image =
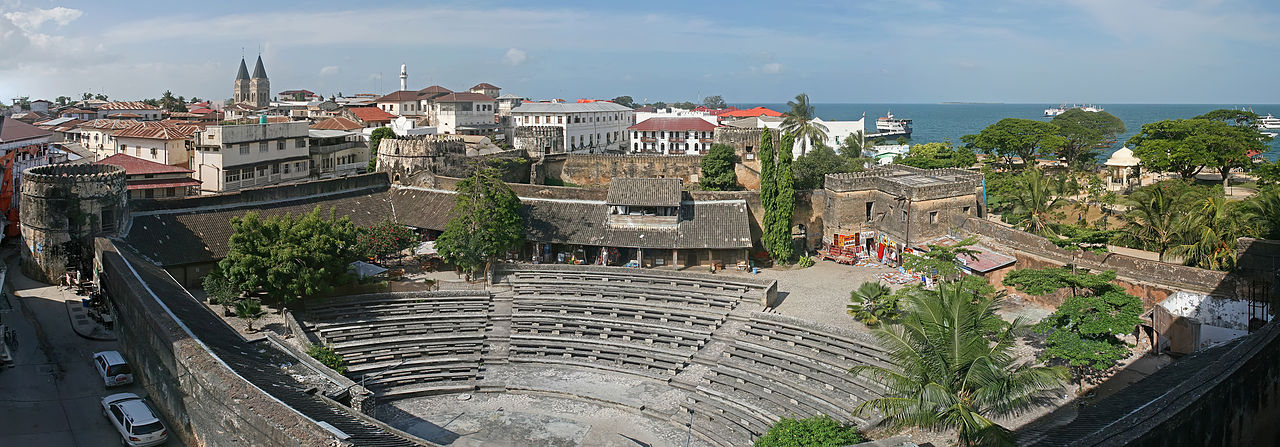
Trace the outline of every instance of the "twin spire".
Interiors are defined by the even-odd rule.
[[[261,56],[259,55],[252,75],[252,79],[263,79],[267,78]],[[251,78],[248,72],[245,60],[244,61],[243,57],[238,71],[237,80],[249,80]]]

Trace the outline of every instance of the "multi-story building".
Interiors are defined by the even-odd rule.
[[[87,149],[100,155],[99,159],[117,153],[116,142],[112,137],[115,132],[137,125],[138,121],[110,119],[96,119],[80,124],[79,129],[80,137],[79,142]]]
[[[382,96],[375,101],[378,108],[386,112],[394,115],[415,118],[423,116],[426,112],[425,107],[420,100],[420,93],[416,91],[402,90]]]
[[[364,173],[367,168],[370,150],[361,133],[357,131],[349,131],[333,129],[317,129],[313,128],[308,131],[309,139],[309,151],[312,169],[311,175],[321,178],[326,178]],[[344,118],[333,118],[337,120]]]
[[[433,110],[436,121],[437,132],[443,134],[486,135],[491,135],[498,131],[496,101],[493,97],[478,93],[465,92],[447,94],[433,99]]]
[[[716,125],[701,117],[653,117],[640,122],[628,128],[631,152],[636,153],[653,153],[670,155],[705,154],[713,142]]]
[[[116,131],[110,137],[114,142],[116,154],[124,154],[144,160],[166,165],[187,166],[189,159],[188,147],[193,135],[201,128],[193,125],[177,125],[165,122],[140,122],[133,126]]]
[[[532,156],[571,152],[588,153],[621,152],[627,149],[628,142],[627,128],[634,124],[634,112],[629,108],[607,101],[581,101],[576,103],[541,102],[521,104],[512,110],[512,124],[515,128],[514,146],[525,151]]]
[[[182,167],[158,163],[138,158],[121,153],[106,158],[95,163],[114,165],[124,168],[126,177],[126,186],[131,199],[145,199],[175,197],[183,197],[196,194],[200,181],[191,178],[192,170]]]
[[[343,116],[361,124],[366,128],[376,128],[390,125],[391,121],[397,117],[377,107],[351,107],[344,110]]]
[[[205,194],[239,190],[245,188],[283,183],[307,178],[310,174],[310,155],[308,145],[308,125],[305,121],[275,123],[220,126],[211,126],[195,134],[194,151],[189,167],[194,170],[193,177],[201,182],[200,191]]]
[[[485,95],[491,98],[497,98],[500,93],[500,88],[491,84],[482,82],[470,88],[470,92]]]
[[[98,107],[97,114],[97,119],[116,118],[123,118],[138,119],[152,121],[161,119],[161,111],[159,107],[136,101],[128,101],[126,102],[109,102]]]
[[[51,138],[52,132],[37,127],[27,123],[0,116],[0,154],[7,153],[9,150],[30,145],[45,145],[49,143]]]

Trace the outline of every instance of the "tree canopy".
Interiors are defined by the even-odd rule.
[[[497,170],[490,167],[478,167],[471,175],[458,183],[454,206],[444,231],[436,241],[436,248],[444,259],[472,275],[484,270],[486,274],[491,263],[509,251],[517,247],[523,239],[524,223],[520,211],[521,204],[517,195],[500,178]]]
[[[1223,177],[1225,187],[1229,171],[1233,168],[1247,165],[1249,160],[1248,152],[1252,150],[1265,151],[1268,138],[1252,127],[1231,125],[1223,121],[1204,119],[1176,119],[1144,124],[1140,132],[1129,140],[1127,144],[1134,146],[1133,152],[1147,169],[1165,172],[1173,172],[1187,180],[1192,179],[1205,168],[1217,170]]]
[[[911,146],[906,155],[896,159],[894,163],[926,169],[951,168],[967,168],[977,163],[977,158],[972,149],[965,147],[956,147],[949,143],[940,143],[934,142]]]
[[[612,99],[612,102],[626,107],[633,108],[635,107],[634,101],[632,96],[622,96],[616,97]]]
[[[811,149],[815,144],[824,143],[827,139],[827,126],[815,121],[815,107],[810,104],[808,95],[800,92],[793,101],[787,102],[790,109],[784,116],[784,120],[781,126],[782,132],[791,134],[792,138],[800,141],[805,149]]]
[[[840,155],[826,145],[818,144],[812,150],[796,159],[792,167],[795,181],[795,189],[800,190],[811,190],[823,188],[825,175],[849,172],[862,171],[862,158],[851,159]]]
[[[1071,167],[1076,168],[1092,164],[1099,153],[1099,149],[1125,132],[1126,128],[1122,120],[1105,111],[1091,112],[1077,108],[1073,108],[1053,118],[1050,123],[1057,126],[1060,143],[1056,148],[1055,155]]]
[[[723,144],[713,144],[708,153],[702,157],[699,183],[702,188],[707,190],[718,191],[734,190],[738,187],[735,169],[736,157],[734,149],[730,146]]]
[[[985,128],[977,134],[963,136],[961,140],[973,148],[981,150],[986,154],[998,156],[1004,159],[1006,166],[1013,166],[1013,157],[1021,158],[1025,166],[1034,166],[1038,155],[1050,153],[1063,144],[1063,138],[1058,135],[1059,130],[1056,125],[1041,121],[1013,118],[1005,118]]]
[[[1201,119],[1221,121],[1237,125],[1251,125],[1259,119],[1259,115],[1251,111],[1230,109],[1217,109],[1195,117],[1195,119]]]
[[[366,172],[372,172],[376,171],[377,153],[380,142],[382,138],[394,138],[395,134],[393,130],[387,127],[380,127],[373,130],[370,136],[369,144],[370,146],[370,155]]]
[[[785,263],[791,261],[795,256],[792,238],[792,224],[796,197],[793,177],[792,162],[792,150],[795,140],[794,136],[788,133],[784,133],[781,139],[781,147],[777,154],[777,163],[775,169],[776,195],[773,208],[764,211],[773,215],[771,226],[766,232],[765,246],[767,250],[774,259]]]
[[[843,447],[867,441],[854,426],[846,426],[826,415],[821,415],[802,419],[783,417],[777,422],[772,425],[766,433],[754,441],[754,447]]]
[[[355,252],[365,259],[377,259],[397,253],[417,245],[419,240],[418,235],[408,228],[388,218],[359,231],[356,244]]]
[[[348,265],[356,257],[354,250],[358,230],[347,217],[337,218],[332,208],[326,215],[318,206],[310,212],[296,217],[286,214],[263,219],[256,211],[230,219],[234,232],[229,241],[228,255],[217,264],[227,280],[237,290],[245,292],[264,291],[267,296],[285,304],[299,298],[318,294],[349,281]]]
[[[723,98],[719,95],[713,95],[704,98],[702,105],[708,108],[713,109],[723,109],[727,107],[727,105]]]

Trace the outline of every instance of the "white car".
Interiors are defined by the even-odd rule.
[[[94,364],[107,387],[131,384],[134,380],[130,366],[118,351],[104,351],[93,354]]]
[[[102,401],[102,410],[104,414],[122,436],[123,444],[132,447],[143,447],[160,445],[167,441],[167,429],[154,412],[140,397],[132,393],[120,393],[105,397]]]

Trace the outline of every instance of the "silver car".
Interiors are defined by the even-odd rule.
[[[167,441],[167,429],[147,403],[134,393],[120,393],[105,397],[102,401],[102,411],[121,435],[124,445],[132,447],[143,447],[160,445]]]
[[[131,384],[134,380],[130,366],[118,351],[102,351],[94,354],[93,361],[96,368],[107,387]]]

